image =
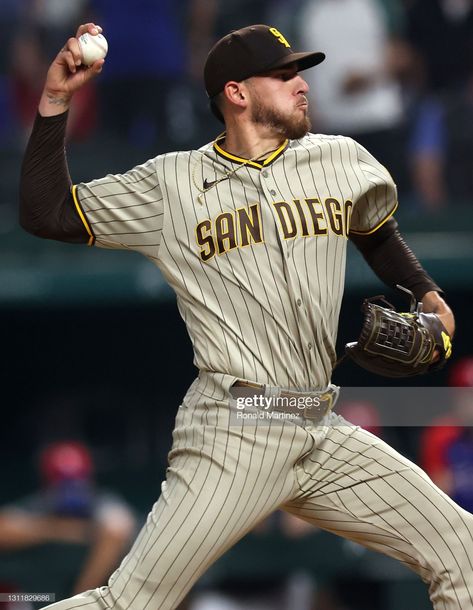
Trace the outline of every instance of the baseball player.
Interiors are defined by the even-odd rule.
[[[203,77],[213,112],[225,123],[225,132],[199,150],[162,154],[122,174],[71,185],[64,152],[64,133],[73,93],[102,70],[103,60],[83,69],[76,38],[69,39],[50,67],[23,164],[21,182],[21,224],[34,235],[63,241],[139,251],[157,265],[176,293],[178,305],[193,344],[198,374],[178,410],[166,478],[161,493],[131,551],[106,585],[52,605],[53,610],[175,609],[195,582],[216,559],[275,509],[285,510],[313,524],[391,556],[417,572],[428,585],[432,605],[438,610],[462,610],[473,607],[473,518],[436,487],[424,472],[374,435],[350,424],[332,411],[338,389],[330,383],[344,276],[347,238],[352,239],[381,278],[390,285],[400,284],[412,291],[427,311],[436,313],[449,338],[454,332],[454,319],[438,288],[405,244],[393,218],[397,203],[395,186],[387,170],[351,138],[310,134],[306,83],[299,73],[325,60],[323,52],[294,52],[285,36],[274,27],[256,24],[231,33],[216,43],[207,58]],[[94,23],[81,26],[76,35],[101,31]]]

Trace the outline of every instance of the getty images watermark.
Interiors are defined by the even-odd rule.
[[[296,391],[292,392],[272,387],[266,387],[261,390],[237,387],[231,387],[230,422],[239,426],[244,422],[259,424],[265,420],[268,424],[274,421],[300,423],[304,420],[308,420],[314,425],[330,425],[331,420],[328,416],[332,409],[336,416],[341,415],[347,425],[373,426],[373,420],[378,428],[403,427],[415,428],[445,426],[447,421],[455,422],[448,424],[473,431],[473,387],[426,387],[384,386],[366,387],[341,387],[339,395],[330,395],[330,387],[320,393]],[[333,419],[334,425],[341,425],[338,417]]]
[[[236,416],[237,420],[295,420],[321,407],[321,397],[316,395],[284,396],[266,396],[262,394],[255,394],[250,396],[239,396],[235,398]]]

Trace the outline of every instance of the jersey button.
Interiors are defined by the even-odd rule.
[[[309,350],[312,350],[312,343],[308,343],[308,346],[307,346]]]
[[[269,177],[267,176],[269,175],[267,170],[265,170],[262,172],[262,176],[265,178]]]
[[[272,190],[271,188],[270,193],[272,196],[276,196],[276,192],[273,188]]]
[[[299,307],[301,306],[302,302],[300,298],[296,300],[296,302]]]

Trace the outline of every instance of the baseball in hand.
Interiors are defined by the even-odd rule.
[[[102,34],[92,35],[88,33],[84,33],[78,39],[82,57],[82,63],[87,66],[91,66],[97,60],[105,58],[108,50],[108,44],[106,39]]]

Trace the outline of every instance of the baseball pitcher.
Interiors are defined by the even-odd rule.
[[[450,354],[455,319],[438,288],[400,236],[394,216],[397,205],[396,187],[388,171],[367,151],[350,138],[310,133],[307,84],[300,73],[324,61],[323,52],[295,52],[286,37],[274,27],[256,24],[228,34],[209,51],[203,78],[213,113],[224,123],[224,133],[198,150],[162,154],[126,172],[76,184],[71,183],[63,147],[68,113],[75,91],[102,71],[104,59],[82,67],[77,38],[70,38],[51,64],[22,166],[20,223],[28,231],[41,237],[105,248],[129,249],[140,252],[157,265],[176,294],[178,305],[192,341],[198,375],[178,409],[166,477],[160,495],[133,547],[106,585],[52,605],[51,610],[174,609],[201,575],[221,555],[274,510],[283,509],[315,525],[398,559],[427,582],[435,610],[463,610],[473,607],[473,517],[440,491],[423,471],[377,437],[349,423],[333,411],[339,389],[331,384],[338,321],[344,283],[347,241],[351,238],[379,277],[390,286],[402,285],[420,306],[397,318],[390,309],[367,307],[367,320],[360,341],[348,350],[363,365],[380,372],[425,371],[442,364]],[[76,35],[101,33],[98,25],[82,25]]]

